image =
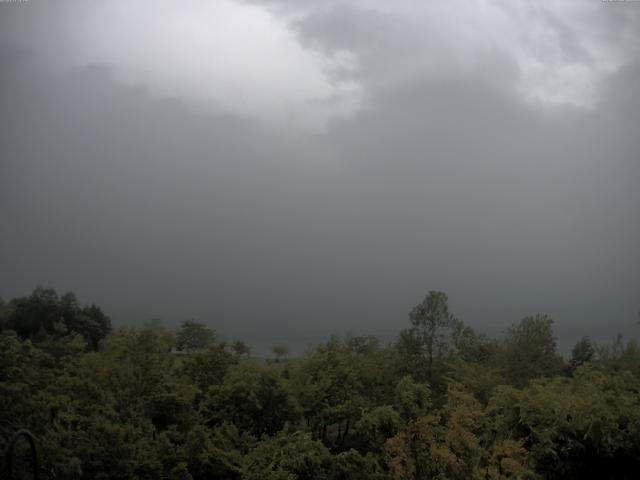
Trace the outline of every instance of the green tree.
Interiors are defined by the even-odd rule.
[[[121,328],[108,338],[100,355],[87,356],[83,365],[87,374],[100,383],[100,387],[106,391],[117,392],[113,400],[116,407],[132,415],[140,415],[144,412],[146,404],[153,395],[167,383],[173,369],[173,360],[170,350],[173,340],[171,333],[159,325],[146,325],[141,328]]]
[[[593,361],[595,358],[596,352],[594,346],[589,337],[585,336],[576,343],[572,350],[571,359],[569,365],[572,372],[578,367],[585,363]]]
[[[409,376],[405,376],[400,380],[396,386],[394,394],[394,405],[396,409],[405,420],[415,420],[417,417],[427,415],[431,406],[431,392],[429,388],[426,384],[417,383]]]
[[[531,473],[526,464],[526,460],[521,443],[496,437],[487,427],[488,420],[481,405],[466,387],[456,382],[449,382],[447,388],[446,401],[442,408],[408,422],[405,428],[386,442],[385,446],[391,477],[400,480],[444,479],[451,480],[475,480],[517,478],[531,478]]]
[[[275,436],[264,439],[245,457],[242,476],[243,480],[329,480],[333,478],[335,469],[330,452],[321,442],[313,440],[309,435],[301,432],[289,433],[282,432]]]
[[[363,454],[354,449],[349,449],[334,456],[334,469],[335,473],[333,478],[336,480],[388,480],[388,476],[385,469],[382,464],[384,463],[379,455],[368,452]]]
[[[212,329],[201,323],[191,319],[182,322],[176,333],[176,349],[184,351],[193,351],[207,348],[215,342],[216,334]]]
[[[503,370],[499,365],[490,363],[478,363],[465,361],[460,358],[454,358],[448,364],[449,369],[447,373],[449,378],[465,385],[483,405],[487,404],[494,389],[505,383],[505,379]]]
[[[221,384],[230,367],[238,363],[238,357],[227,351],[223,345],[212,345],[206,349],[197,351],[187,356],[181,357],[182,363],[178,368],[180,373],[187,377],[198,389],[201,395],[206,393],[210,387]]]
[[[400,430],[403,425],[402,419],[399,413],[391,406],[386,405],[377,407],[363,414],[356,425],[356,429],[360,442],[360,448],[366,451],[377,452],[381,452],[386,440],[396,435]]]
[[[282,429],[286,423],[296,419],[296,411],[283,384],[280,376],[273,370],[253,362],[243,362],[229,369],[222,383],[210,388],[201,408],[207,424],[213,425],[228,422],[237,426],[241,431],[245,431],[257,436],[264,434],[273,435]]]
[[[465,325],[462,321],[455,319],[453,323],[452,332],[452,336],[453,344],[457,357],[466,362],[487,365],[495,364],[501,353],[500,346],[498,342],[478,333],[469,326]]]
[[[419,368],[423,361],[426,372],[426,378],[430,380],[434,379],[434,362],[442,357],[448,350],[452,342],[452,334],[455,323],[455,318],[449,310],[447,294],[440,291],[430,291],[419,304],[412,309],[409,315],[412,327],[402,333],[400,340],[412,366]],[[422,372],[414,370],[411,374],[420,377]]]
[[[109,317],[95,304],[80,308],[74,316],[69,319],[67,323],[69,332],[76,332],[82,335],[87,341],[93,350],[98,350],[101,340],[105,338],[111,331],[111,322]]]
[[[561,372],[564,366],[563,361],[556,351],[556,342],[553,330],[553,320],[545,315],[538,315],[531,317],[527,317],[509,328],[505,344],[505,352],[504,367],[507,381],[513,385],[521,387],[525,385],[532,379],[555,375]]]
[[[11,315],[8,320],[8,327],[16,331],[20,338],[34,340],[44,338],[46,334],[54,331],[54,325],[63,319],[60,300],[54,289],[46,288],[38,286],[28,297],[22,297],[11,299]]]
[[[208,429],[203,425],[196,426],[187,433],[183,449],[183,458],[188,467],[189,473],[196,479],[240,480],[242,474],[244,459],[256,442],[256,438],[245,432],[241,432],[234,424],[224,423]]]
[[[43,341],[52,336],[56,337],[60,336],[78,334],[82,335],[93,350],[97,350],[100,342],[111,332],[111,320],[97,305],[81,306],[74,293],[68,292],[59,297],[54,289],[37,287],[30,296],[13,299],[10,304],[9,314],[5,322],[5,327],[15,330],[21,338],[28,338],[34,341]]]
[[[528,456],[537,473],[544,479],[585,478],[614,479],[632,478],[640,467],[640,457],[637,440],[640,433],[640,402],[638,398],[639,382],[629,371],[615,372],[601,371],[591,364],[587,363],[576,369],[572,378],[559,377],[535,380],[522,390],[502,386],[494,393],[487,409],[487,413],[491,419],[491,429],[501,438],[517,439],[527,446]]]
[[[336,443],[343,440],[348,434],[352,426],[358,419],[363,407],[367,404],[363,381],[363,373],[357,360],[358,356],[348,351],[335,337],[327,345],[319,346],[306,358],[300,360],[293,371],[292,378],[292,388],[314,437],[328,441],[330,428],[334,432],[331,436]]]

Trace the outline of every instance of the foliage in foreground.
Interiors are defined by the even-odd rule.
[[[169,480],[230,479],[260,480],[363,479],[489,479],[632,478],[640,468],[640,349],[634,340],[626,343],[619,337],[611,347],[599,347],[583,337],[567,362],[557,353],[551,319],[545,316],[531,316],[511,326],[504,341],[490,340],[467,327],[449,311],[447,297],[441,292],[431,292],[410,313],[408,326],[391,345],[382,346],[374,336],[334,338],[300,358],[287,360],[286,345],[273,348],[276,361],[253,360],[245,343],[221,344],[212,330],[190,319],[174,332],[155,322],[139,328],[112,329],[108,317],[96,306],[81,306],[72,294],[58,295],[52,290],[38,289],[30,296],[0,304],[0,449],[18,428],[28,428],[36,435],[41,451],[41,479],[165,479]],[[22,443],[17,457],[25,455]]]

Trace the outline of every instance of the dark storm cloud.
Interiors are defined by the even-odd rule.
[[[4,298],[26,293],[38,283],[76,291],[82,300],[99,302],[121,322],[160,316],[170,321],[188,317],[203,319],[230,336],[242,336],[262,346],[282,339],[298,346],[344,330],[390,335],[406,325],[406,313],[428,289],[446,289],[456,312],[474,326],[495,333],[526,314],[545,312],[555,316],[564,339],[590,332],[609,339],[622,327],[631,332],[640,300],[640,223],[639,100],[640,64],[633,61],[606,79],[593,110],[565,106],[547,108],[527,102],[516,87],[521,71],[516,59],[506,51],[483,52],[480,60],[464,66],[447,63],[448,45],[431,43],[430,50],[444,58],[439,70],[407,68],[419,54],[411,50],[415,38],[377,10],[338,6],[294,21],[299,35],[309,47],[354,51],[361,65],[353,77],[367,87],[368,101],[357,113],[330,121],[324,132],[275,133],[249,117],[213,111],[194,113],[178,96],[159,99],[143,86],[125,86],[115,79],[112,65],[79,66],[56,72],[45,69],[39,52],[20,47],[20,33],[5,34],[0,61],[1,160],[0,169],[0,293]],[[565,37],[563,51],[582,63],[589,60],[573,33],[556,24]]]

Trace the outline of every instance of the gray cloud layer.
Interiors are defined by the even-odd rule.
[[[452,61],[451,42],[403,27],[404,13],[342,6],[291,11],[282,3],[275,11],[291,22],[305,48],[350,51],[359,61],[352,78],[365,90],[367,101],[353,114],[330,119],[323,131],[272,131],[257,120],[224,111],[193,111],[178,95],[159,98],[146,85],[134,86],[117,81],[114,65],[78,65],[53,70],[36,46],[47,38],[25,39],[15,21],[44,23],[38,12],[24,17],[14,12],[0,20],[3,46],[0,50],[0,293],[4,298],[26,293],[38,283],[76,291],[81,299],[101,303],[120,322],[159,316],[172,321],[190,316],[205,320],[230,336],[245,336],[261,347],[280,338],[296,345],[348,330],[389,335],[405,326],[407,310],[429,289],[446,289],[459,316],[476,327],[495,333],[526,314],[545,312],[556,316],[563,339],[589,332],[600,338],[612,338],[619,328],[631,333],[640,303],[640,136],[640,65],[633,42],[619,50],[626,62],[599,82],[594,108],[532,103],[519,87],[523,65],[510,49],[483,49],[470,61]],[[550,29],[560,31],[559,48],[576,63],[596,62],[584,45],[598,44],[600,37],[583,38],[584,31],[566,19],[547,20]],[[627,32],[639,16],[619,10],[605,15],[596,32]]]

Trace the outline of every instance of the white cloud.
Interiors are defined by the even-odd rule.
[[[113,68],[116,79],[124,83],[145,85],[153,95],[184,99],[193,108],[252,117],[276,127],[300,126],[315,129],[321,128],[330,117],[348,113],[357,107],[361,94],[360,88],[354,81],[342,80],[345,76],[335,74],[353,69],[355,58],[346,51],[329,56],[304,49],[286,23],[260,7],[224,0],[209,1],[201,0],[116,0],[101,2],[80,2],[75,5],[72,17],[58,21],[65,54],[55,57],[72,65],[107,64]]]
[[[503,81],[505,87],[514,87],[525,99],[541,105],[570,105],[589,109],[597,102],[601,84],[621,67],[638,57],[640,42],[636,18],[628,16],[635,4],[617,5],[595,1],[565,0],[526,1],[520,0],[452,0],[445,2],[428,2],[375,0],[327,1],[277,0],[253,3],[230,0],[68,0],[64,3],[30,3],[20,11],[33,13],[32,32],[21,31],[17,34],[61,67],[106,63],[112,68],[116,79],[124,83],[146,86],[154,96],[180,99],[196,110],[246,116],[278,128],[302,127],[314,130],[322,129],[331,117],[353,113],[360,109],[368,89],[377,86],[401,87],[404,82],[431,75],[482,75]],[[335,7],[338,13],[327,17],[325,22],[337,22],[323,34],[334,37],[327,48],[309,48],[314,43],[303,43],[296,30],[302,18],[321,17]],[[488,59],[497,52],[512,60],[517,77],[501,79],[505,71],[495,71]],[[357,11],[353,31],[341,24],[342,7]],[[376,24],[367,26],[368,16],[357,17],[359,9],[376,12]]]
[[[406,0],[354,0],[348,3],[350,9],[361,9],[363,16],[355,26],[362,31],[362,22],[367,22],[366,12],[376,12],[383,15],[388,29],[381,29],[379,23],[367,31],[367,37],[359,39],[361,49],[366,50],[367,61],[377,65],[372,69],[377,77],[371,80],[378,85],[402,83],[402,77],[473,73],[474,69],[496,52],[507,55],[518,68],[515,88],[525,98],[537,104],[550,105],[570,105],[587,109],[595,105],[602,82],[621,67],[637,58],[640,51],[640,31],[634,30],[633,5],[615,6],[598,1],[570,0],[452,0],[445,2],[418,2]],[[328,0],[319,7],[313,2],[306,3],[306,15],[325,15],[326,22],[337,22],[345,14],[343,2]],[[387,50],[369,51],[368,44],[379,45],[381,41],[375,34],[386,37]],[[292,8],[300,17],[301,5],[294,1]],[[316,20],[313,35],[322,31]],[[339,14],[328,15],[333,7]],[[407,39],[404,43],[398,42],[399,36]],[[383,68],[390,63],[394,68]],[[327,33],[333,29],[327,24]]]

